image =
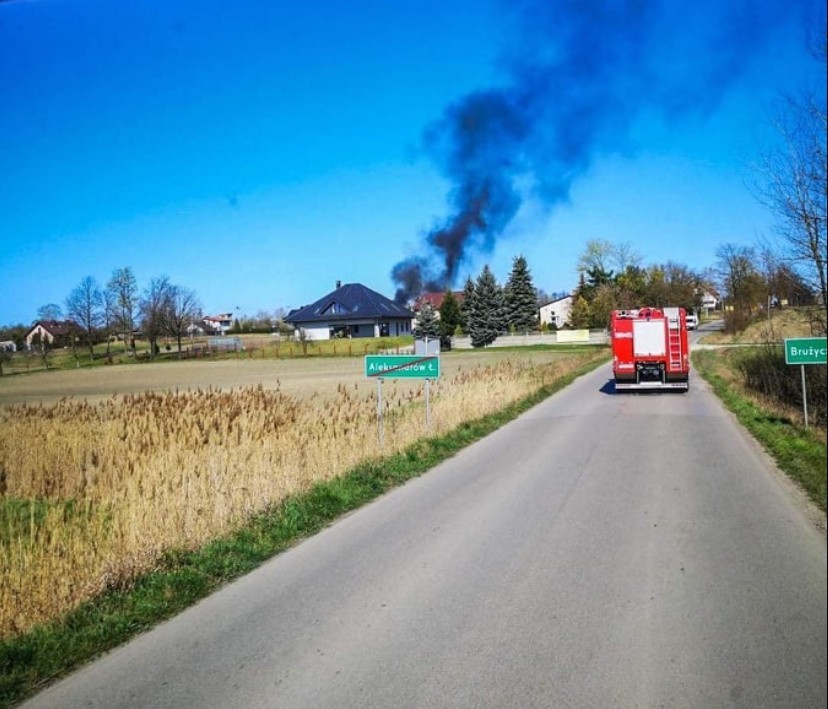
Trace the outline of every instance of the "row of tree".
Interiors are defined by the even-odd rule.
[[[566,325],[575,328],[606,328],[613,309],[669,305],[683,307],[689,312],[700,311],[702,296],[706,290],[715,290],[710,277],[695,272],[685,266],[673,263],[650,266],[641,266],[641,257],[626,245],[615,245],[606,241],[589,241],[579,261],[580,281],[573,295],[573,306]],[[469,335],[473,348],[489,345],[501,334],[539,330],[539,308],[551,299],[535,287],[527,261],[522,255],[513,260],[512,268],[504,286],[500,286],[489,266],[484,266],[477,278],[468,277],[459,301],[450,290],[445,293],[438,315],[427,302],[420,310],[414,330],[415,337],[449,337],[459,332]]]
[[[144,339],[149,340],[151,357],[159,351],[158,342],[163,336],[176,339],[179,353],[189,328],[201,318],[201,306],[195,292],[188,288],[172,283],[166,275],[153,278],[142,293],[131,267],[116,268],[105,287],[101,288],[93,276],[85,276],[65,299],[65,312],[58,304],[49,304],[39,309],[38,316],[41,321],[59,321],[65,319],[72,323],[73,331],[68,344],[74,347],[78,344],[87,348],[92,358],[96,344],[106,342],[108,355],[111,337],[117,333],[121,338],[127,351],[134,345],[134,334],[139,328]]]
[[[458,302],[451,290],[446,291],[438,314],[429,303],[423,303],[413,333],[415,337],[448,338],[460,331],[469,334],[473,347],[481,347],[493,343],[497,337],[505,332],[525,332],[536,329],[538,325],[538,295],[526,259],[521,255],[513,260],[512,269],[504,286],[500,286],[490,267],[486,264],[476,279],[468,278]]]
[[[729,331],[741,330],[758,311],[785,303],[796,306],[811,305],[813,334],[825,335],[828,298],[828,247],[826,243],[828,183],[828,163],[826,145],[828,125],[824,87],[783,98],[772,121],[778,139],[768,147],[760,148],[750,169],[754,194],[776,217],[775,240],[766,239],[754,246],[723,244],[715,251],[716,265],[698,272],[676,263],[645,265],[629,245],[600,240],[588,241],[578,264],[579,277],[568,325],[580,328],[605,328],[612,309],[672,305],[699,312],[704,292],[716,293],[722,301],[726,327]],[[475,282],[467,281],[459,323],[477,346],[487,344],[500,332],[533,328],[536,312],[529,316],[528,298],[522,299],[519,295],[530,277],[517,278],[518,258],[508,283],[501,292],[487,266]],[[826,36],[824,32],[815,37],[810,49],[814,59],[824,67],[826,56]],[[440,327],[450,335],[453,319]],[[455,307],[447,297],[444,303],[452,313]],[[524,260],[519,267],[528,275]]]
[[[606,328],[613,310],[653,306],[678,306],[690,312],[700,313],[705,293],[717,294],[728,328],[734,330],[742,329],[757,312],[784,303],[794,306],[812,305],[819,302],[819,293],[804,275],[768,249],[726,244],[718,248],[716,266],[697,272],[679,263],[644,265],[641,257],[629,245],[591,239],[579,259],[579,284],[573,294],[573,305],[566,325],[575,328]],[[468,278],[459,301],[451,290],[446,291],[438,313],[426,302],[420,309],[414,331],[415,337],[447,338],[459,332],[469,335],[474,348],[489,345],[501,334],[538,330],[539,307],[550,299],[535,287],[526,258],[517,256],[504,286],[500,286],[487,264],[475,279]],[[824,316],[824,308],[817,308],[816,312]],[[821,331],[817,322],[815,333]]]
[[[605,327],[611,310],[638,307],[643,305],[684,307],[688,312],[701,312],[703,294],[716,294],[727,304],[723,309],[728,327],[733,330],[741,329],[758,311],[784,303],[794,306],[812,305],[820,298],[803,275],[768,249],[760,250],[755,247],[724,244],[716,250],[716,265],[703,271],[695,271],[675,262],[645,266],[640,256],[627,245],[617,245],[607,241],[589,241],[579,263],[580,278],[569,323],[574,327]]]

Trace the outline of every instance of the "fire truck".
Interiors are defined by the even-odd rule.
[[[616,390],[654,390],[665,389],[687,391],[689,387],[689,355],[686,313],[682,307],[645,307],[638,309],[612,311],[610,326],[613,358],[613,371]]]

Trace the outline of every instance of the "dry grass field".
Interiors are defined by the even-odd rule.
[[[423,382],[388,380],[383,389],[384,447],[378,441],[376,383],[365,378],[362,359],[249,360],[138,365],[14,376],[0,380],[0,635],[13,636],[57,617],[104,590],[125,587],[139,574],[152,570],[167,549],[192,549],[239,527],[251,516],[318,482],[339,476],[362,461],[403,450],[424,435],[441,435],[468,421],[492,413],[590,362],[607,357],[604,349],[554,351],[447,353],[442,360],[442,376],[430,389],[430,427],[425,426]]]
[[[285,394],[302,398],[314,396],[329,399],[336,395],[338,385],[343,384],[362,392],[372,391],[377,385],[364,376],[364,360],[360,357],[332,357],[328,358],[195,360],[184,362],[165,362],[149,364],[128,364],[104,368],[42,371],[0,378],[0,407],[12,404],[52,404],[65,397],[99,401],[113,396],[151,391],[156,392],[212,389],[220,391],[259,386],[268,391],[278,390]],[[445,377],[471,367],[488,366],[507,359],[524,361],[541,365],[561,358],[563,353],[549,350],[519,352],[491,349],[483,352],[456,351],[441,355],[441,371]]]

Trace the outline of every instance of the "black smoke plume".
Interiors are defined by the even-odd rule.
[[[503,87],[471,93],[446,108],[441,118],[426,128],[423,139],[424,152],[450,181],[450,214],[426,233],[424,254],[398,263],[392,270],[397,302],[404,303],[423,292],[456,286],[459,270],[470,253],[489,253],[529,193],[550,208],[567,199],[573,181],[586,171],[597,156],[635,150],[629,136],[636,120],[646,113],[669,122],[693,112],[702,118],[718,104],[724,94],[762,49],[769,32],[792,14],[813,7],[813,0],[700,0],[690,3],[659,0],[506,0],[520,27],[518,47],[503,60],[507,79]]]

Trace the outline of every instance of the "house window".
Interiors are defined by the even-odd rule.
[[[359,333],[359,325],[352,325],[351,328],[351,333],[355,335]]]

